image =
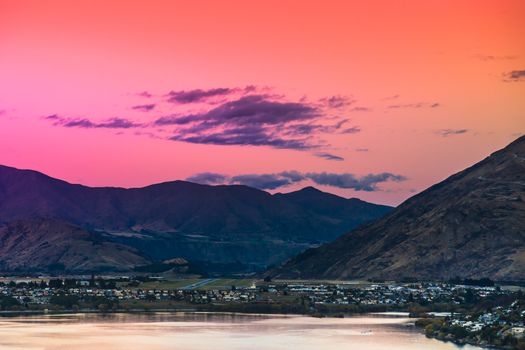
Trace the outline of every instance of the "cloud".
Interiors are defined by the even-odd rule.
[[[367,112],[372,111],[372,109],[367,107],[357,106],[355,107],[354,107],[349,111],[356,112]]]
[[[341,108],[346,107],[357,101],[352,98],[353,97],[339,95],[335,95],[330,97],[320,99],[319,101],[328,107],[331,108],[337,109]]]
[[[305,120],[319,117],[319,113],[314,107],[303,103],[274,101],[265,95],[248,95],[235,100],[226,102],[206,112],[199,114],[195,114],[178,117],[174,116],[167,118],[161,118],[155,122],[160,125],[176,124],[203,123],[213,126],[228,124],[237,125],[263,125],[261,124],[272,125],[281,124],[293,121]]]
[[[283,176],[279,174],[248,174],[246,175],[240,175],[232,177],[230,183],[233,184],[240,184],[255,188],[272,190],[278,188],[290,185],[295,182],[293,180],[287,177]]]
[[[437,132],[440,136],[445,137],[456,135],[468,133],[467,132],[470,130],[466,129],[442,129]]]
[[[370,150],[367,148],[356,148],[355,151],[360,152],[367,152]]]
[[[412,108],[435,108],[440,107],[440,103],[436,102],[432,103],[424,102],[418,102],[416,103],[400,104],[396,104],[387,106],[387,108],[392,109]]]
[[[323,145],[323,141],[318,139],[314,140],[313,136],[323,133],[353,133],[361,131],[356,127],[342,130],[343,125],[348,122],[348,119],[341,119],[332,124],[322,124],[326,116],[326,112],[318,106],[304,102],[295,102],[285,101],[280,97],[256,94],[242,96],[230,101],[224,102],[205,112],[189,114],[177,114],[160,117],[153,124],[157,126],[176,126],[170,140],[202,144],[269,146],[274,148],[304,150],[318,148]]]
[[[202,184],[211,185],[224,184],[227,179],[227,177],[217,173],[205,172],[203,173],[199,173],[187,178],[186,180],[192,182]]]
[[[350,120],[347,119],[343,119],[334,124],[330,125],[326,125],[313,123],[302,124],[292,124],[287,126],[284,132],[288,135],[308,135],[316,133],[345,133],[345,131],[339,131],[343,126],[345,124]],[[356,130],[360,128],[355,127]]]
[[[137,95],[141,97],[149,98],[153,97],[153,95],[147,91],[144,91],[137,94]]]
[[[350,173],[337,174],[333,173],[321,172],[323,173],[307,173],[306,177],[310,179],[317,184],[330,186],[339,188],[352,189],[359,191],[365,191],[369,192],[373,191],[377,191],[377,185],[382,182],[391,181],[398,182],[407,180],[404,176],[389,173],[369,174],[360,178]]]
[[[172,103],[181,104],[197,103],[206,101],[214,97],[219,97],[229,95],[233,93],[238,91],[240,89],[234,88],[215,88],[206,90],[200,89],[186,90],[174,91],[170,91],[167,95],[167,101]]]
[[[508,82],[516,82],[525,81],[525,70],[512,70],[514,71],[507,72],[503,74],[503,81]]]
[[[55,115],[46,117],[55,125],[70,128],[113,128],[117,129],[140,128],[145,132],[139,134],[147,135],[156,134],[158,138],[197,144],[251,146],[265,146],[279,149],[310,150],[320,153],[331,145],[325,138],[327,134],[353,134],[361,131],[359,127],[348,125],[349,119],[332,110],[354,102],[350,97],[337,95],[322,99],[323,103],[309,101],[305,98],[297,101],[289,100],[285,96],[273,93],[271,88],[252,86],[241,87],[171,91],[165,96],[171,104],[199,104],[194,106],[173,107],[172,113],[161,116],[150,122],[137,122],[122,118],[112,118],[101,122],[86,118],[68,118]],[[130,107],[135,110],[146,112],[156,109],[160,102],[156,103],[138,104]],[[146,91],[140,94],[147,97],[153,96]],[[366,107],[355,107],[362,111]],[[329,159],[336,160],[338,155]]]
[[[268,146],[281,149],[286,149],[305,150],[314,148],[316,146],[309,144],[307,139],[284,139],[268,133],[261,128],[253,127],[244,127],[211,134],[190,136],[186,136],[182,134],[178,134],[171,136],[170,140],[199,144],[226,145],[235,145]]]
[[[52,120],[56,126],[57,125],[69,128],[97,128],[120,129],[126,129],[140,127],[143,125],[123,118],[111,118],[105,121],[101,122],[95,122],[85,118],[65,118],[54,114],[46,117],[43,119]]]
[[[396,95],[388,96],[381,99],[383,100],[394,100],[399,98],[401,96],[398,94],[394,94]]]
[[[491,55],[479,54],[475,56],[481,60],[487,62],[487,61],[502,60],[513,60],[518,58],[518,56],[514,55],[500,55],[502,56],[495,55]]]
[[[341,127],[347,120],[340,121],[333,125],[323,125],[311,123],[323,116],[322,112],[314,106],[305,103],[276,100],[266,95],[247,95],[231,101],[225,102],[214,108],[202,113],[183,115],[172,115],[159,118],[154,123],[159,126],[172,125],[177,127],[170,139],[172,140],[203,144],[226,145],[248,145],[305,150],[320,146],[311,142],[310,135],[317,132],[326,132],[333,131]]]
[[[344,158],[339,156],[328,153],[317,153],[316,156],[322,158],[329,160],[342,161],[344,161]]]
[[[296,183],[309,180],[319,185],[370,192],[375,191],[380,191],[379,184],[390,181],[397,182],[405,181],[407,178],[401,175],[389,173],[370,174],[360,177],[350,173],[336,173],[318,172],[303,173],[296,171],[285,171],[285,172],[266,174],[249,174],[230,176],[212,173],[204,173],[195,175],[187,179],[188,181],[209,184],[211,179],[213,184],[221,183],[226,184],[237,184],[244,185],[264,190],[272,190],[290,185]]]
[[[361,130],[360,128],[356,126],[356,127],[347,128],[341,131],[342,134],[353,134],[361,132]]]
[[[132,106],[132,109],[141,111],[146,112],[148,112],[154,109],[156,105],[154,104],[144,104],[142,105],[138,105]]]

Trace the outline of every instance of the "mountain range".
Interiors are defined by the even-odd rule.
[[[410,198],[384,217],[350,232],[330,243],[304,252],[270,273],[273,277],[340,279],[371,278],[399,280],[405,278],[430,279],[445,279],[457,277],[470,278],[491,278],[495,280],[525,281],[525,135],[504,148],[492,154],[487,158]]]
[[[365,222],[377,219],[390,211],[391,207],[372,204],[356,199],[347,199],[309,187],[295,192],[274,195],[257,189],[238,185],[211,186],[182,181],[167,182],[140,188],[88,187],[59,180],[36,171],[0,166],[0,268],[5,270],[64,265],[65,270],[109,269],[113,263],[113,269],[124,270],[139,265],[180,257],[192,261],[239,265],[251,268],[277,264],[306,249],[330,241]],[[72,259],[67,251],[76,253],[78,260]],[[112,249],[116,251],[113,261],[110,253]],[[61,249],[65,255],[57,254]]]

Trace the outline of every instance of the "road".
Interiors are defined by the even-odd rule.
[[[209,279],[205,279],[186,286],[181,289],[186,290],[191,290],[196,289],[200,287],[204,286],[217,280],[216,278],[211,278]]]

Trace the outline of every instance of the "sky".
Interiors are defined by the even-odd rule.
[[[470,1],[138,1],[50,1],[0,0],[0,164],[39,171],[70,182],[93,186],[138,187],[165,181],[187,180],[208,184],[243,184],[274,192],[288,192],[310,185],[341,196],[394,205],[478,161],[525,133],[525,0]]]

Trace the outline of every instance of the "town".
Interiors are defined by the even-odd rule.
[[[0,278],[0,302],[1,314],[27,313],[100,312],[189,311],[208,311],[306,314],[317,317],[343,317],[358,313],[383,312],[402,312],[407,316],[418,318],[415,324],[424,329],[427,336],[460,343],[517,348],[525,343],[525,297],[519,287],[511,288],[483,282],[481,286],[447,282],[410,282],[404,283],[361,281],[352,282],[336,281],[286,281],[227,279],[196,279],[167,281],[160,277],[114,277],[77,276],[64,278]]]

